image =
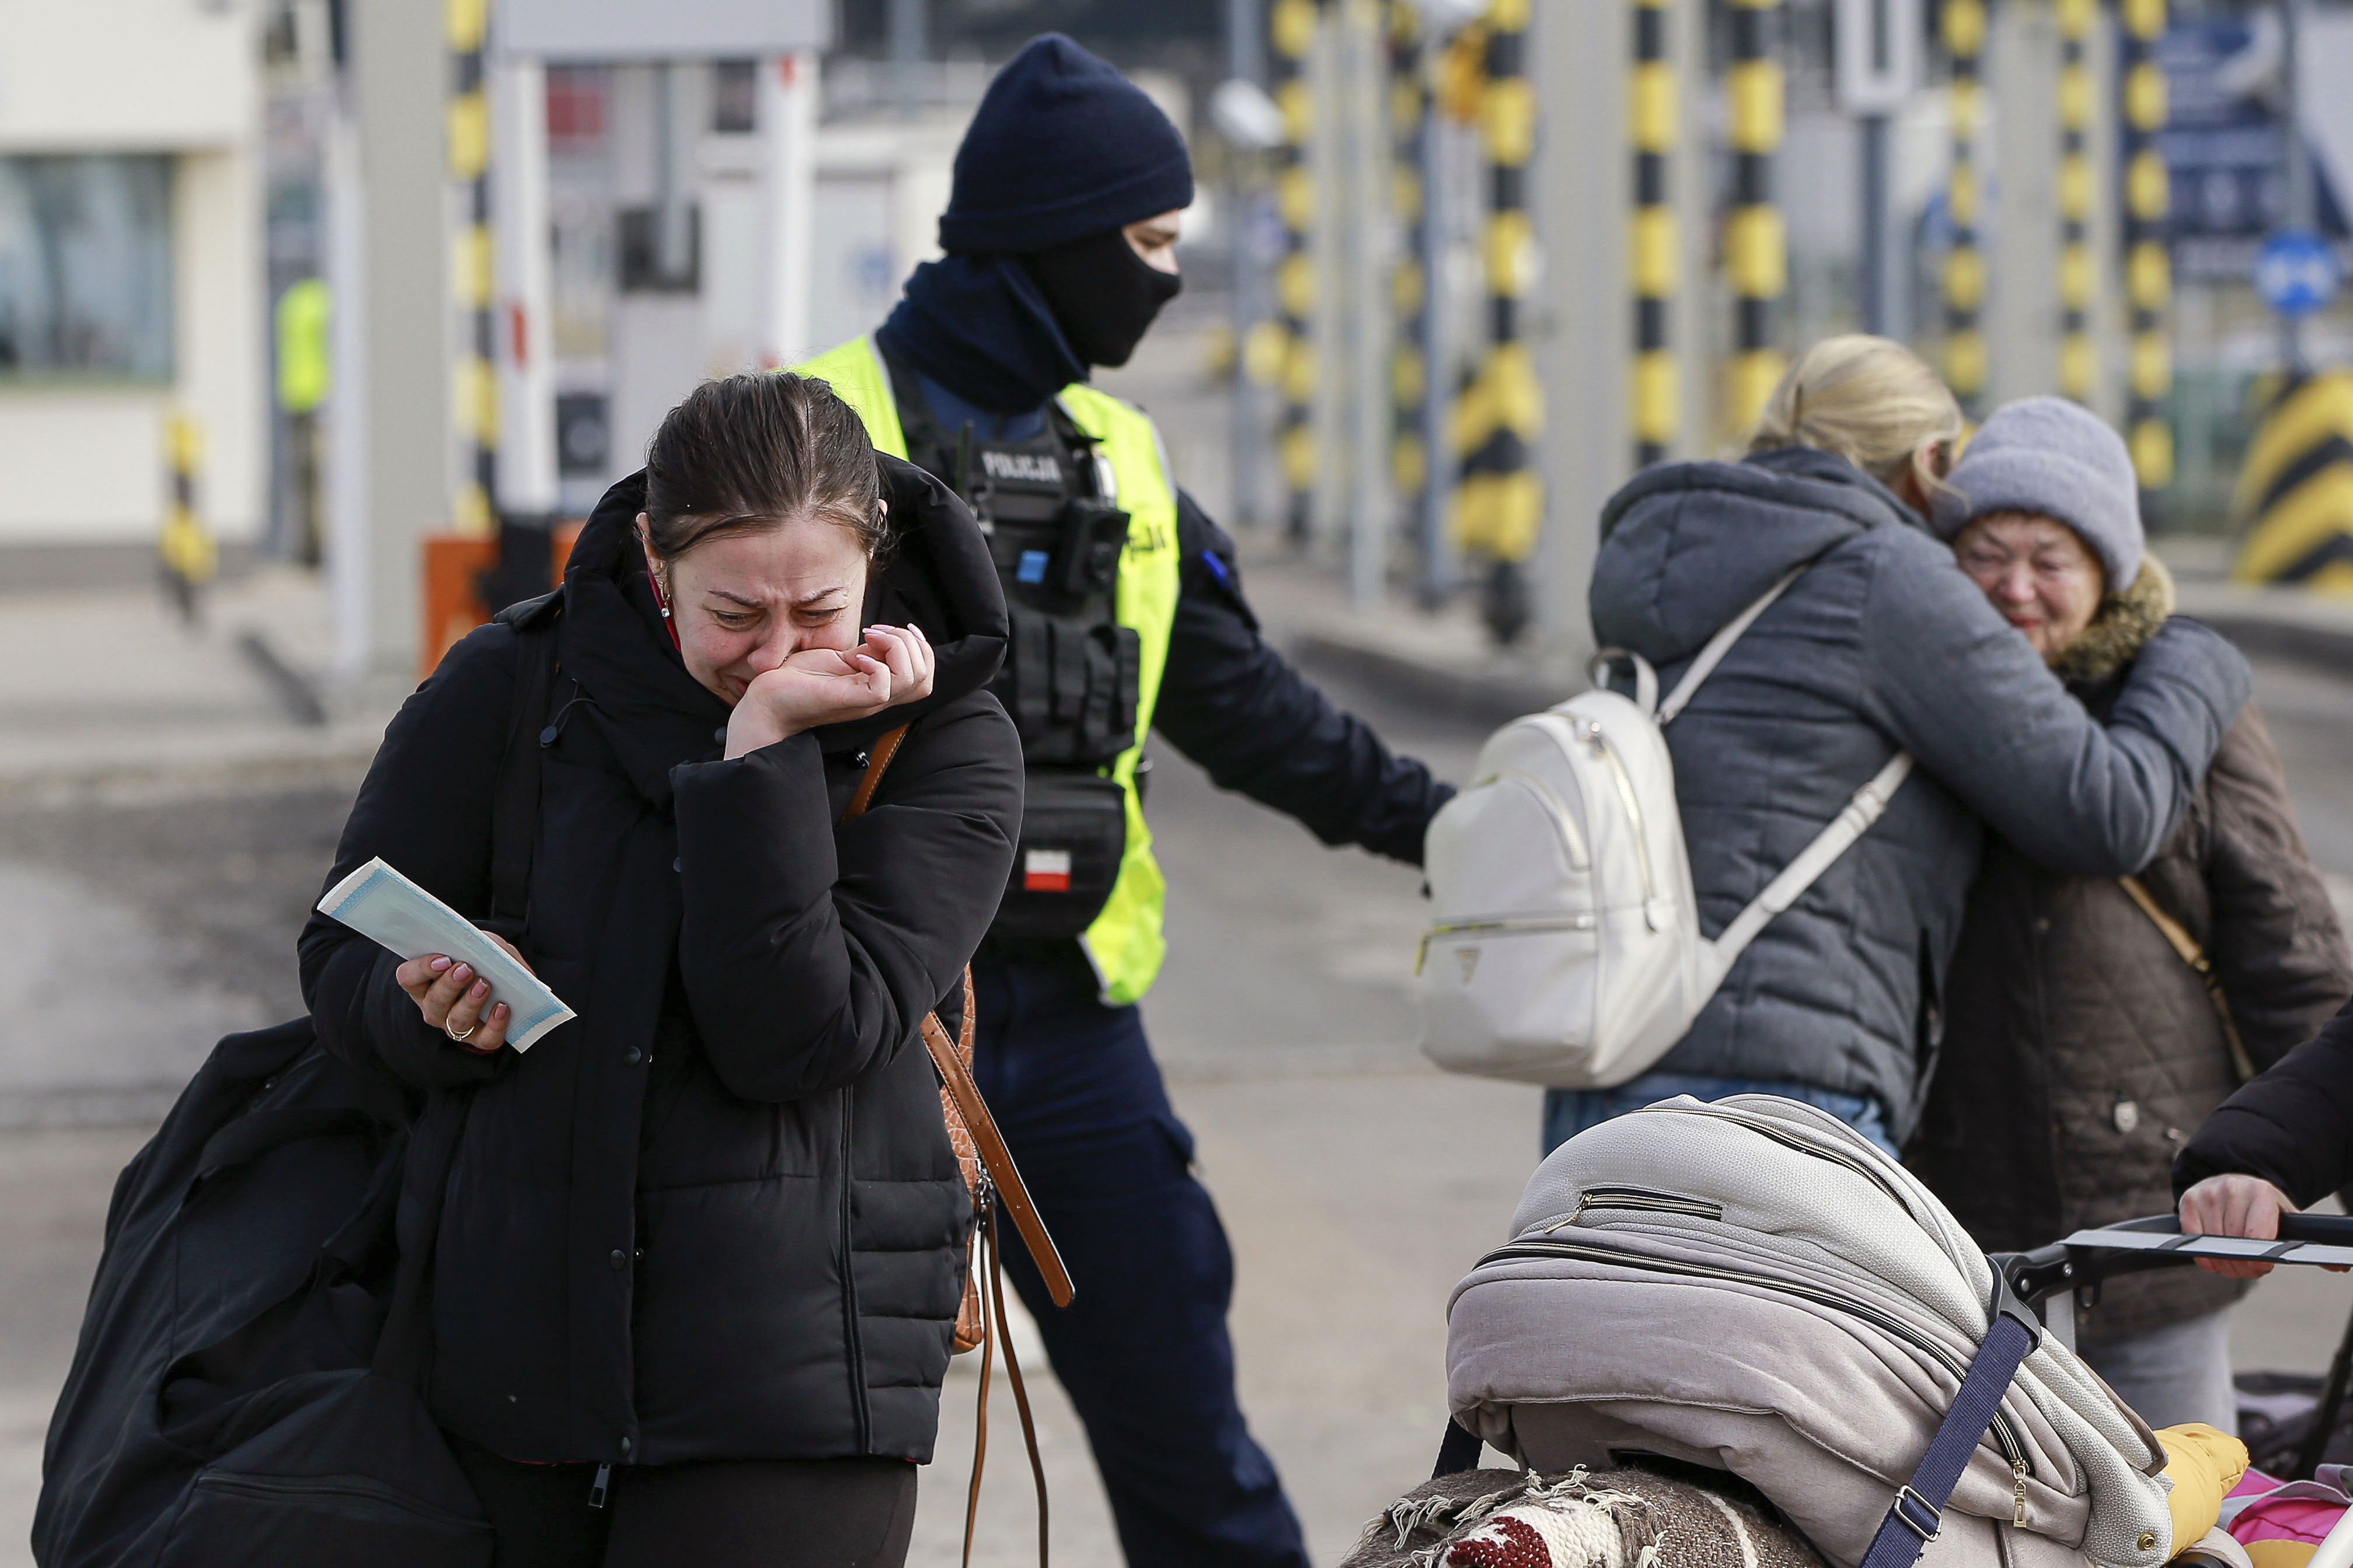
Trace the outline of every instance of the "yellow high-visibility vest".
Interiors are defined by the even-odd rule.
[[[1104,906],[1080,940],[1101,979],[1104,998],[1114,1005],[1134,1002],[1149,989],[1165,958],[1165,880],[1156,864],[1134,777],[1149,731],[1173,629],[1179,584],[1176,491],[1166,468],[1164,449],[1150,418],[1133,405],[1083,384],[1072,384],[1057,395],[1061,408],[1109,461],[1116,489],[1115,503],[1131,517],[1114,597],[1116,619],[1138,634],[1140,658],[1135,740],[1104,772],[1121,784],[1125,800],[1126,842],[1120,871]],[[905,460],[909,450],[886,370],[870,337],[848,342],[793,369],[795,374],[822,379],[860,415],[876,448]]]

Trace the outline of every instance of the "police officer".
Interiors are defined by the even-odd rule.
[[[1235,1393],[1227,1314],[1232,1258],[1212,1201],[1190,1173],[1191,1136],[1172,1110],[1136,1009],[1163,960],[1163,887],[1143,805],[1144,742],[1154,730],[1226,786],[1294,816],[1322,838],[1419,864],[1426,824],[1451,792],[1326,700],[1259,637],[1228,537],[1175,482],[1150,418],[1086,383],[1092,366],[1121,366],[1180,283],[1174,254],[1178,211],[1192,200],[1190,159],[1174,126],[1137,88],[1065,37],[1035,38],[993,81],[956,155],[952,198],[938,228],[945,259],[918,266],[881,329],[804,363],[861,413],[878,447],[910,457],[965,495],[988,538],[1012,609],[1012,646],[997,689],[1022,731],[1028,772],[1023,841],[997,921],[977,958],[976,1076],[1078,1287],[1071,1308],[1054,1310],[1023,1251],[1006,1258],[1088,1434],[1131,1565],[1305,1565],[1303,1536],[1271,1463],[1248,1433]]]

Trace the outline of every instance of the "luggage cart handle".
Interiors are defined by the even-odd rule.
[[[2063,1240],[2029,1252],[1995,1255],[1991,1259],[2021,1298],[2032,1305],[2063,1290],[2092,1287],[2110,1278],[2164,1268],[2190,1266],[2200,1258],[2295,1265],[2353,1267],[2353,1216],[2303,1214],[2281,1215],[2279,1238],[2269,1240],[2181,1233],[2177,1215],[2167,1214],[2079,1231]]]

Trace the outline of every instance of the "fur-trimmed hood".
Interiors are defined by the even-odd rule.
[[[2146,553],[2135,581],[2123,592],[2106,596],[2085,630],[2051,662],[2054,673],[2072,685],[2098,685],[2127,667],[2175,611],[2177,595],[2169,572],[2153,553]]]

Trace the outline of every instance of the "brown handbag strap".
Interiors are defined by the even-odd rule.
[[[1056,1306],[1067,1308],[1072,1297],[1072,1284],[1051,1238],[1040,1220],[1015,1163],[960,1053],[972,1042],[976,1010],[969,964],[964,973],[964,1009],[960,1041],[952,1041],[934,1013],[926,1015],[921,1029],[923,1041],[973,1140],[989,1180],[1031,1255]],[[908,727],[902,724],[881,736],[871,749],[867,767],[842,820],[853,819],[867,811],[881,776],[903,742]]]
[[[2222,984],[2205,952],[2186,929],[2164,910],[2139,879],[2128,876],[2116,879],[2124,890],[2141,910],[2204,985],[2216,1010],[2232,1058],[2234,1069],[2242,1083],[2257,1076],[2255,1068],[2233,1018]]]

